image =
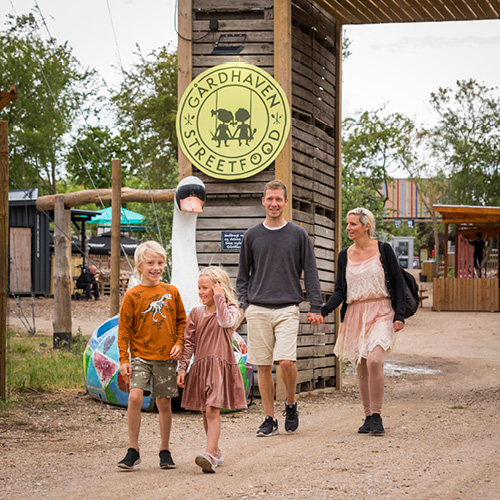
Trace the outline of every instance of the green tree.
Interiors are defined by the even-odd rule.
[[[133,176],[138,174],[138,167],[130,153],[134,148],[123,132],[114,135],[108,126],[92,126],[78,130],[76,141],[71,146],[65,158],[66,162],[66,170],[74,184],[80,185],[82,189],[111,188],[111,163],[113,159],[120,159],[122,163],[122,185],[127,184]]]
[[[58,45],[54,39],[44,40],[41,35],[34,14],[16,17],[10,16],[9,28],[0,33],[0,88],[8,89],[14,84],[18,93],[18,99],[2,111],[2,118],[8,120],[10,136],[10,172],[16,187],[40,187],[44,193],[56,193],[58,179],[65,175],[62,156],[67,144],[68,135],[79,112],[88,113],[85,104],[88,98],[94,95],[93,84],[96,73],[92,70],[82,70],[67,44]]]
[[[349,210],[357,206],[362,206],[374,212],[378,227],[383,227],[383,218],[384,208],[388,198],[388,184],[392,179],[390,173],[414,164],[416,158],[414,147],[416,136],[415,126],[411,120],[398,113],[382,116],[383,108],[378,110],[361,112],[354,118],[348,118],[344,121],[342,149],[343,159],[342,188],[344,218]],[[347,240],[342,243],[347,244]]]
[[[177,140],[176,130],[177,96],[177,54],[164,46],[145,57],[138,51],[139,60],[126,74],[119,92],[111,98],[117,109],[118,125],[123,130],[123,138],[134,145],[130,152],[135,178],[131,180],[130,187],[146,189],[160,189],[173,188],[178,184]],[[148,216],[151,225],[159,226],[161,234],[155,231],[148,236],[158,239],[162,236],[167,242],[171,239],[172,204],[158,205],[143,205],[139,211]],[[129,208],[136,209],[137,205],[129,204]]]
[[[125,136],[131,139],[137,146],[133,152],[134,157],[137,165],[144,164],[147,168],[151,182],[160,185],[166,180],[173,169],[177,168],[177,154],[176,116],[177,108],[177,54],[169,51],[166,46],[145,57],[139,52],[139,61],[125,74],[125,78],[118,93],[112,97],[112,102],[116,105],[118,126],[124,131]]]
[[[450,203],[474,205],[500,205],[500,98],[494,94],[494,88],[489,88],[471,79],[457,82],[457,89],[441,88],[431,95],[430,103],[439,116],[439,120],[436,126],[430,129],[428,133],[430,144],[434,152],[434,156],[445,166],[450,180]]]

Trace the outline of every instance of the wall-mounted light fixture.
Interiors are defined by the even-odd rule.
[[[214,48],[211,55],[231,55],[238,54],[242,51],[244,47],[244,43],[246,39],[246,33],[235,33],[233,34],[220,34],[218,41],[215,43]]]

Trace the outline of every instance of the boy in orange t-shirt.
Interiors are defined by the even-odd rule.
[[[166,258],[165,250],[157,242],[147,241],[138,246],[134,255],[136,271],[141,279],[141,283],[127,291],[120,309],[118,332],[118,344],[120,364],[120,374],[130,381],[127,413],[129,437],[129,447],[125,458],[118,463],[118,467],[124,469],[132,469],[141,462],[138,443],[141,420],[141,410],[144,394],[154,396],[159,413],[160,439],[160,467],[166,469],[176,468],[169,449],[170,433],[172,420],[171,405],[171,398],[178,395],[176,380],[177,360],[182,356],[186,318],[186,313],[178,289],[174,286],[160,282],[164,270]]]

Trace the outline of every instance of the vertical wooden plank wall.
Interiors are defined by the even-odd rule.
[[[333,292],[334,281],[335,125],[335,21],[309,0],[293,0],[292,5],[292,43],[291,52],[292,98],[291,170],[293,222],[303,225],[313,240],[317,258],[323,294],[325,299]],[[246,62],[258,66],[274,76],[275,61],[274,46],[274,0],[259,0],[228,3],[220,0],[192,0],[192,77],[196,76],[208,68],[227,62]],[[211,178],[194,168],[192,173],[204,181],[207,188],[207,202],[203,213],[199,217],[197,227],[197,249],[200,266],[221,263],[234,281],[237,273],[239,252],[221,252],[221,231],[243,231],[263,220],[265,213],[261,203],[262,192],[265,184],[276,177],[275,164],[260,173],[244,180],[226,181]],[[304,322],[307,305],[303,303],[298,347],[299,391],[335,385],[335,359],[333,355],[334,324],[314,328]],[[247,33],[245,47],[239,55],[231,56],[210,55],[220,33]],[[210,19],[218,20],[218,30],[197,41],[199,37],[208,32]],[[239,331],[245,338],[247,325],[241,326]]]
[[[303,226],[313,239],[324,300],[332,293],[334,285],[335,247],[335,152],[336,86],[336,21],[312,0],[294,0],[292,6],[292,119],[293,220]],[[332,314],[328,323],[319,327],[301,323],[298,352],[299,383],[302,391],[334,385],[336,381],[336,360],[333,354],[335,332]]]

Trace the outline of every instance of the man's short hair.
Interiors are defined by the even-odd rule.
[[[287,200],[287,188],[285,184],[280,180],[278,178],[267,183],[264,188],[263,196],[265,199],[267,190],[279,190],[279,189],[283,190],[285,200]]]

